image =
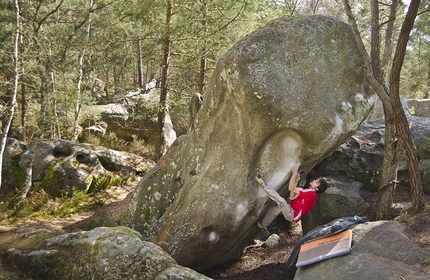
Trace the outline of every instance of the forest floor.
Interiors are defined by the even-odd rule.
[[[7,258],[7,250],[16,246],[26,238],[29,229],[46,228],[67,232],[75,232],[87,229],[88,224],[98,218],[108,217],[117,221],[125,210],[130,200],[135,183],[109,189],[111,199],[95,210],[59,219],[52,218],[48,219],[25,219],[17,220],[12,223],[6,218],[0,219],[0,280],[26,280],[33,279],[24,272],[18,270],[10,264]],[[288,268],[285,264],[295,246],[302,236],[300,223],[291,227],[281,216],[275,221],[268,230],[280,236],[280,243],[272,248],[259,244],[251,244],[245,248],[237,260],[214,268],[204,273],[209,277],[216,279],[247,280],[261,279],[265,280],[294,279],[295,268]],[[393,216],[399,221],[405,225],[405,234],[422,246],[430,246],[430,196],[426,195],[427,210],[419,213],[410,213],[406,210],[411,206],[411,194],[405,187],[399,186],[394,196]],[[363,213],[372,221],[372,206],[369,213]]]

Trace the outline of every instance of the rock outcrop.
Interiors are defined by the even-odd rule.
[[[3,179],[2,185],[6,191],[22,187],[25,177],[25,172],[31,162],[32,170],[32,184],[41,187],[49,194],[55,197],[73,194],[73,189],[89,193],[115,185],[128,177],[132,177],[137,174],[142,175],[154,166],[153,162],[146,160],[139,156],[124,152],[120,152],[95,145],[87,144],[79,144],[63,139],[37,140],[26,145],[14,139],[8,139],[3,169],[9,175]]]
[[[430,99],[423,99],[419,100],[415,99],[407,99],[406,101],[409,108],[410,113],[415,116],[430,118]]]
[[[354,280],[369,279],[410,279],[423,280],[428,279],[430,268],[425,265],[425,261],[429,259],[430,253],[429,248],[421,247],[408,238],[403,232],[403,228],[398,222],[392,221],[380,221],[361,224],[356,226],[352,229],[353,233],[353,243],[351,253],[349,254],[304,267],[298,268],[294,280],[310,280],[317,279],[321,280],[344,279]]]
[[[8,252],[9,259],[18,267],[28,272],[35,279],[110,279],[114,280],[121,279],[173,280],[177,279],[204,280],[209,278],[192,270],[178,265],[175,260],[159,247],[151,243],[144,241],[139,233],[126,227],[116,227],[112,228],[101,227],[88,231],[64,234],[45,239],[40,247],[34,248],[28,245],[21,248],[11,248]]]
[[[160,92],[160,88],[156,86],[155,80],[153,80],[145,85],[145,89],[139,89],[129,92],[125,95],[122,94],[99,97],[97,105],[88,106],[82,109],[82,122],[83,130],[79,137],[79,142],[87,142],[89,135],[102,137],[106,134],[114,133],[117,138],[132,142],[135,139],[144,140],[147,145],[156,145],[159,137],[158,118],[158,108]],[[166,114],[164,122],[163,134],[166,142],[167,148],[176,140],[177,134],[174,128],[169,114]],[[98,123],[94,123],[95,116],[100,119]]]
[[[181,144],[170,151],[153,170],[148,173],[138,185],[122,222],[142,233],[145,239],[158,244],[182,265],[201,271],[236,258],[259,230],[254,224],[256,220],[261,219],[272,202],[253,179],[257,172],[264,176],[268,184],[272,186],[288,175],[291,163],[301,163],[300,172],[307,174],[314,166],[332,153],[337,147],[348,139],[368,116],[376,100],[362,69],[362,61],[359,55],[349,26],[338,19],[320,16],[294,18],[283,18],[275,20],[244,38],[220,59],[205,93],[203,103],[196,117],[194,129]],[[283,195],[287,195],[287,185],[277,189]]]

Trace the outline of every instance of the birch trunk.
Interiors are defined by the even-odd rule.
[[[16,98],[18,89],[19,73],[18,71],[19,67],[19,46],[20,24],[20,9],[18,0],[14,0],[15,10],[15,20],[16,20],[14,41],[13,60],[13,67],[14,77],[13,86],[13,90],[9,105],[9,114],[5,118],[5,124],[3,128],[1,141],[0,144],[0,187],[1,189],[2,175],[3,161],[3,157],[6,145],[7,140],[7,136],[9,132],[13,118],[14,113],[16,105]]]
[[[165,128],[165,124],[166,114],[168,114],[168,107],[167,103],[168,97],[168,80],[169,72],[170,50],[171,42],[170,33],[170,29],[172,13],[172,1],[168,0],[166,12],[166,20],[165,35],[163,43],[163,50],[164,54],[162,63],[161,84],[161,89],[159,105],[158,116],[158,141],[156,149],[156,158],[159,159],[163,156],[166,146],[166,141],[164,133]]]

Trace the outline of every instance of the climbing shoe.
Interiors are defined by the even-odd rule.
[[[261,229],[267,229],[258,221],[254,224]]]
[[[260,174],[257,173],[255,177],[256,181],[263,186],[265,186],[265,182]]]

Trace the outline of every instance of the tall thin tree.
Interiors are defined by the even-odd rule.
[[[168,114],[168,83],[169,75],[171,44],[171,32],[170,34],[171,26],[171,21],[172,15],[173,5],[171,0],[166,0],[166,10],[165,27],[163,36],[163,57],[161,69],[161,89],[159,105],[158,112],[158,141],[156,151],[156,155],[157,159],[161,158],[165,151],[166,146],[165,131],[165,125],[166,117]]]
[[[85,31],[85,43],[83,47],[79,56],[78,63],[79,72],[77,84],[77,89],[75,106],[74,117],[74,121],[73,140],[76,141],[79,135],[79,124],[81,112],[82,100],[82,82],[84,78],[84,61],[87,50],[87,45],[90,39],[91,23],[91,19],[92,11],[94,7],[94,0],[89,0],[89,10],[87,24]]]
[[[354,35],[358,49],[365,65],[365,71],[368,79],[373,88],[382,102],[385,116],[385,142],[383,168],[381,180],[381,187],[389,181],[397,179],[397,172],[398,162],[400,155],[398,145],[402,145],[406,151],[413,203],[412,207],[415,209],[423,209],[425,204],[423,192],[423,188],[421,176],[419,170],[417,152],[409,128],[409,124],[400,102],[399,90],[400,74],[406,51],[406,47],[418,10],[420,4],[420,0],[412,0],[410,4],[398,38],[390,74],[389,85],[385,83],[380,60],[379,19],[378,0],[372,0],[371,51],[371,56],[369,56],[365,48],[348,0],[342,0],[344,7],[346,13]],[[378,202],[377,209],[377,219],[383,219],[390,218],[390,211],[392,203],[392,189],[386,189],[382,193]],[[400,144],[398,140],[402,140]]]
[[[6,121],[3,127],[2,136],[0,144],[0,189],[1,187],[2,177],[3,157],[7,141],[7,137],[10,129],[13,118],[16,105],[16,98],[18,89],[19,75],[18,68],[19,70],[19,48],[20,26],[20,8],[18,0],[14,0],[15,10],[15,33],[13,39],[14,40],[13,47],[13,89],[9,104],[8,116],[5,117]]]

